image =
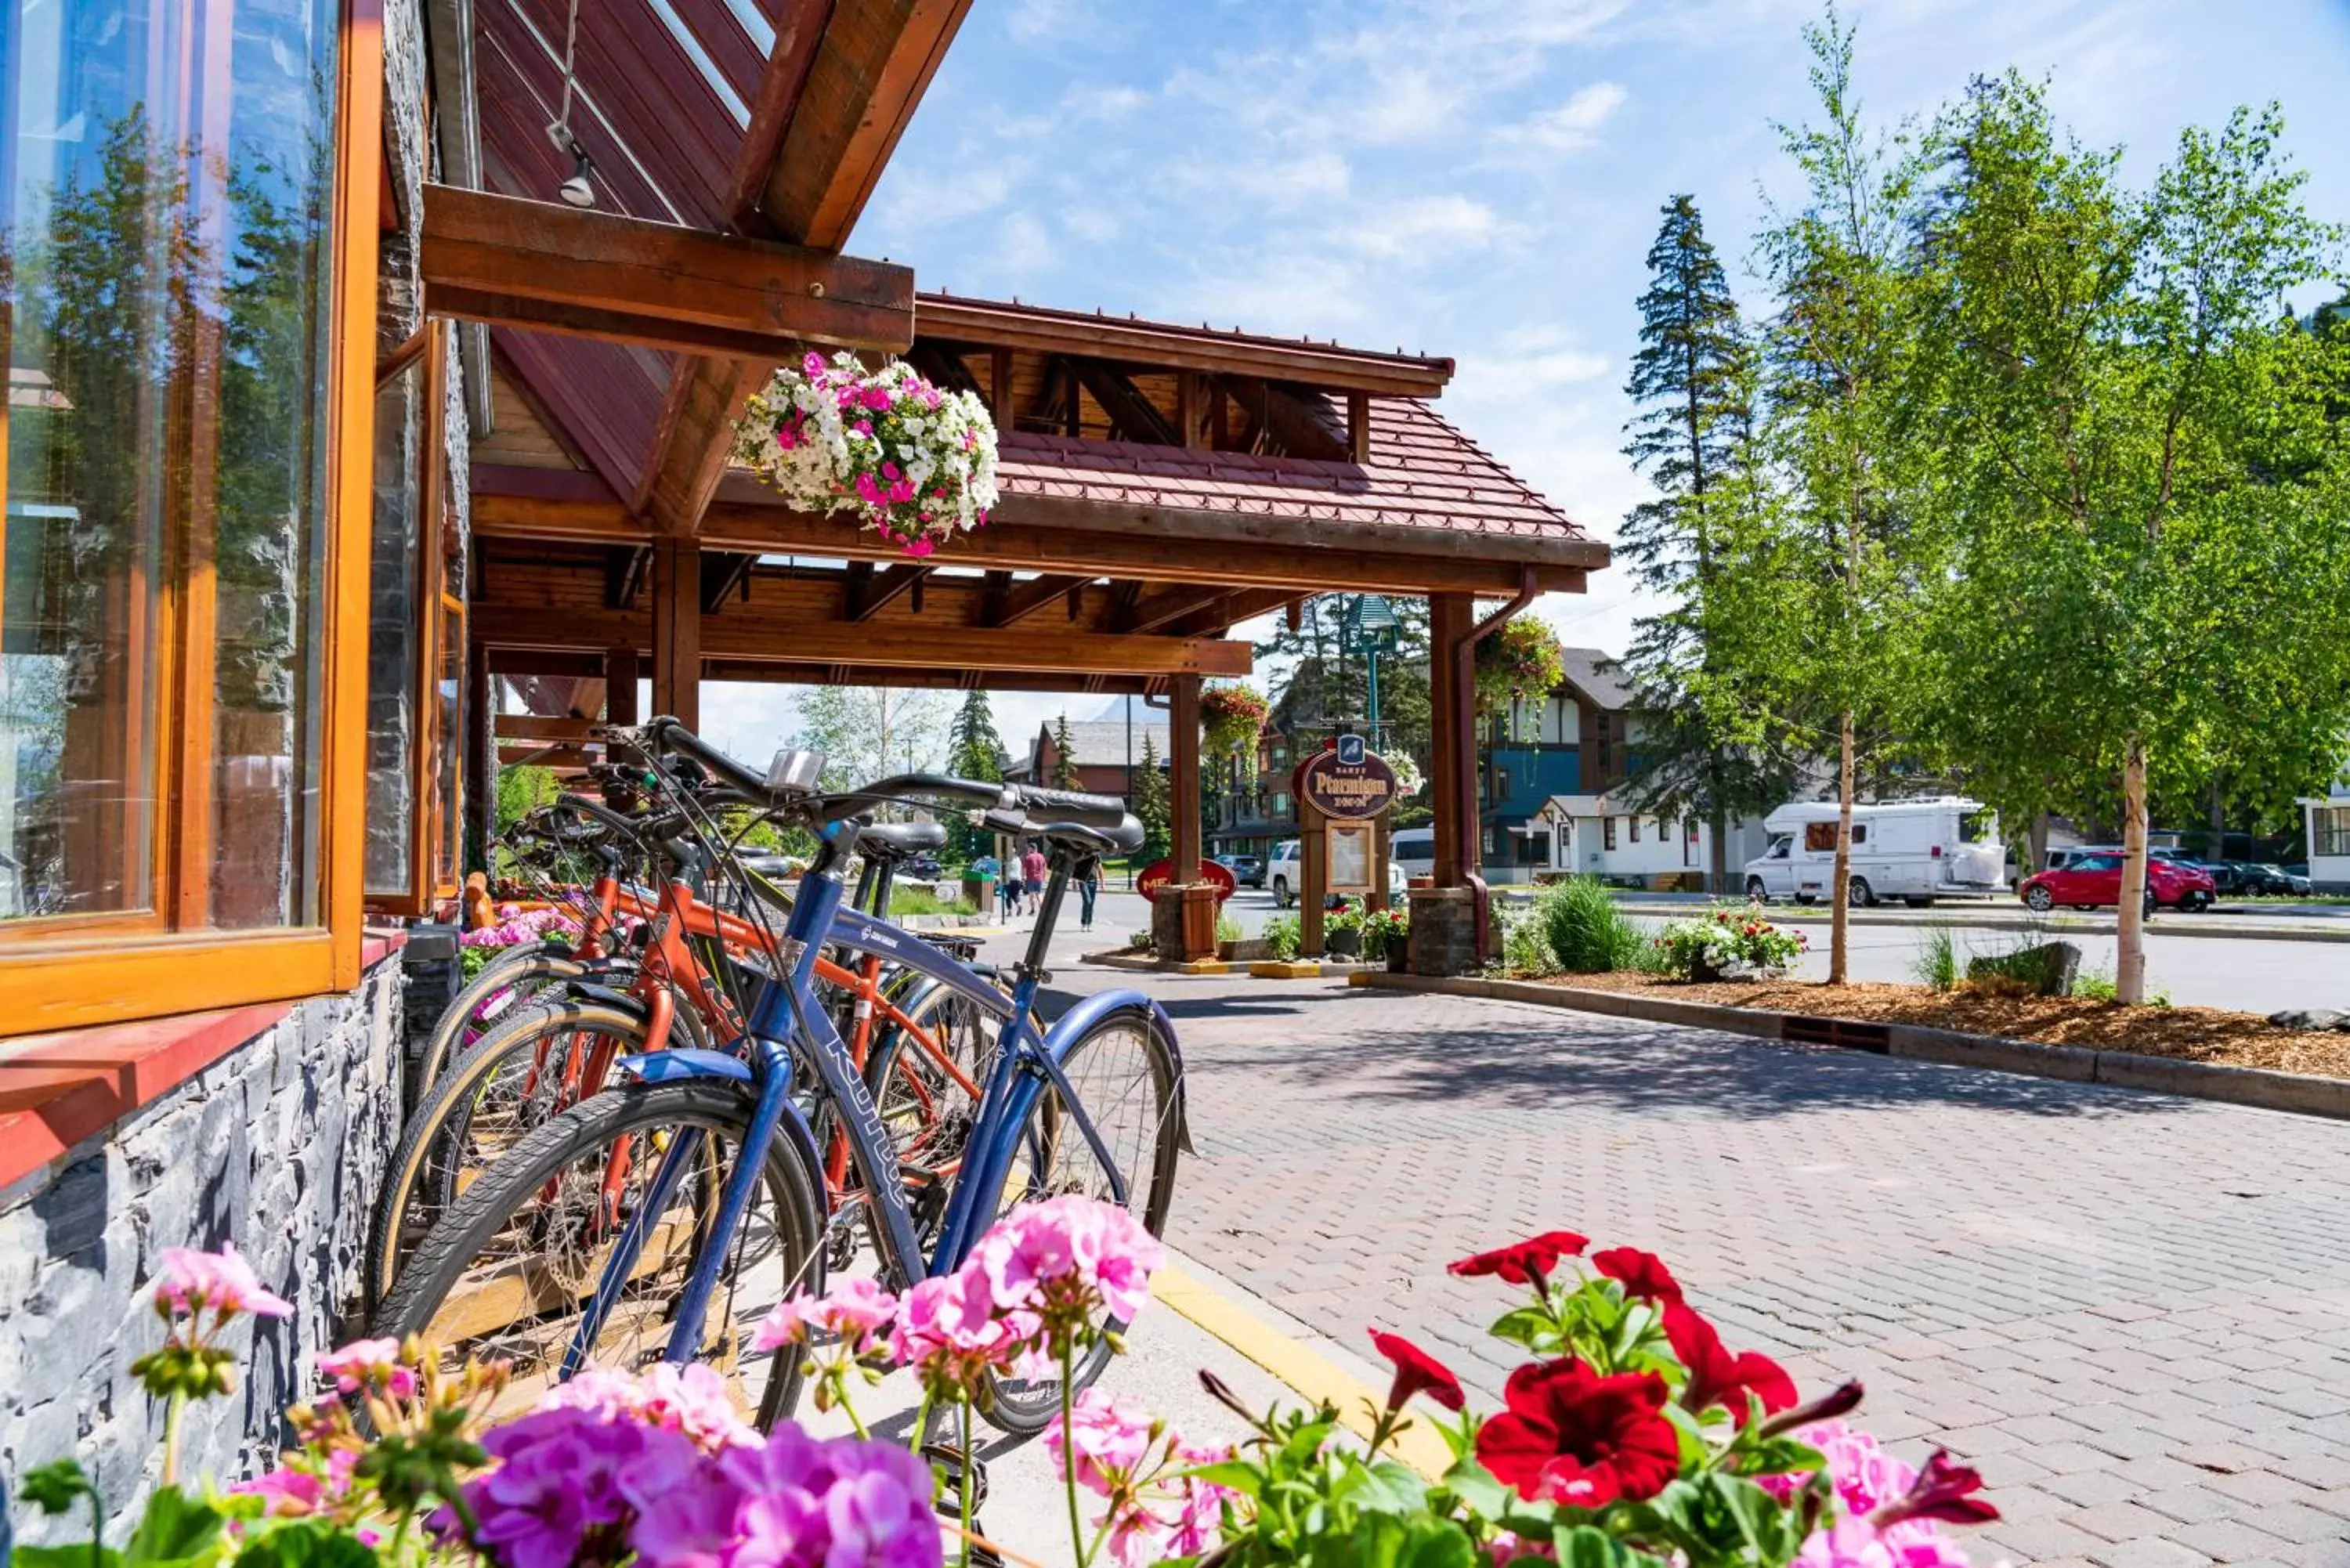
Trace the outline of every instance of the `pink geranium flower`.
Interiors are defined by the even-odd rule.
[[[317,1371],[345,1395],[355,1392],[364,1386],[381,1390],[396,1397],[410,1397],[417,1388],[416,1371],[400,1362],[400,1342],[392,1337],[354,1341],[333,1351],[320,1353],[313,1358]]]
[[[164,1248],[155,1293],[158,1304],[180,1314],[209,1309],[225,1317],[242,1312],[272,1318],[286,1318],[294,1313],[292,1303],[265,1289],[254,1271],[231,1242],[224,1242],[217,1254],[184,1248]]]
[[[799,1295],[777,1303],[754,1334],[753,1349],[764,1354],[789,1345],[807,1343],[814,1332],[825,1332],[847,1341],[860,1342],[879,1334],[895,1321],[899,1301],[869,1278],[854,1278],[824,1297]]]

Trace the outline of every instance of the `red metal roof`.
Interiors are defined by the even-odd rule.
[[[1367,464],[1009,432],[999,434],[999,487],[1008,499],[1027,496],[1418,527],[1555,541],[1589,538],[1575,522],[1427,405],[1418,400],[1373,399]]]

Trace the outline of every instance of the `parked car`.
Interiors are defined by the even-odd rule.
[[[2082,855],[2061,867],[2043,871],[2025,879],[2018,889],[2022,901],[2033,910],[2042,913],[2059,907],[2119,906],[2124,858],[2118,852]],[[2146,911],[2150,914],[2159,905],[2191,912],[2210,907],[2217,894],[2211,876],[2199,866],[2181,860],[2149,857],[2147,867]]]
[[[898,873],[900,879],[934,880],[943,874],[942,863],[934,853],[922,852],[911,857],[901,864]]]
[[[2311,882],[2305,873],[2296,873],[2293,868],[2269,863],[2248,863],[2241,867],[2244,883],[2242,891],[2252,894],[2304,895],[2311,891]]]
[[[1264,863],[1260,857],[1249,855],[1229,854],[1211,857],[1232,873],[1236,886],[1262,888],[1265,882]]]
[[[1271,887],[1277,908],[1286,909],[1296,903],[1296,896],[1303,883],[1299,840],[1286,840],[1276,845],[1265,867],[1263,886]],[[1388,864],[1388,897],[1391,904],[1399,908],[1407,898],[1408,881],[1401,864],[1391,853]]]
[[[2216,892],[2222,895],[2240,895],[2251,890],[2247,884],[2247,878],[2251,867],[2241,863],[2206,858],[2195,862],[2212,877]]]

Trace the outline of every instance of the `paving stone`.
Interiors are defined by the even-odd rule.
[[[2169,1521],[2164,1517],[2129,1501],[2113,1501],[2075,1510],[2062,1516],[2063,1521],[2107,1542],[2121,1542],[2161,1535],[2169,1526]]]
[[[2144,1536],[2105,1545],[2093,1552],[2093,1560],[2107,1568],[2198,1568],[2210,1561],[2204,1553],[2174,1541],[2154,1536]]]
[[[2245,1523],[2276,1538],[2298,1544],[2326,1541],[2338,1542],[2345,1538],[2345,1521],[2339,1515],[2294,1502],[2262,1508],[2243,1519]]]
[[[2207,1484],[2213,1490],[2262,1507],[2273,1504],[2300,1503],[2314,1500],[2314,1490],[2287,1477],[2267,1470],[2250,1470],[2233,1475],[2216,1476]]]
[[[2262,1558],[2287,1543],[2239,1520],[2217,1520],[2175,1527],[2168,1532],[2169,1538],[2219,1561],[2228,1563]]]
[[[2044,1477],[2036,1483],[2049,1492],[2083,1507],[2122,1502],[2137,1497],[2147,1489],[2111,1470],[2092,1469]]]
[[[2057,1519],[2010,1522],[2003,1521],[1976,1538],[1992,1543],[2002,1554],[2029,1563],[2064,1557],[2089,1558],[2109,1542]]]
[[[2183,1522],[2199,1522],[2240,1517],[2254,1511],[2254,1506],[2199,1485],[2171,1488],[2143,1493],[2137,1500],[2140,1505]]]

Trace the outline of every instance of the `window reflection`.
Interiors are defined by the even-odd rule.
[[[0,332],[8,362],[5,536],[0,542],[0,918],[149,912],[157,925],[240,927],[314,923],[317,917],[321,601],[336,7],[317,0],[0,0]]]

